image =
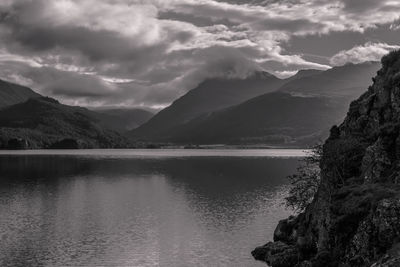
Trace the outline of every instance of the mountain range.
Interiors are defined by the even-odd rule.
[[[129,142],[121,135],[114,131],[101,127],[95,117],[91,114],[92,112],[84,108],[64,105],[51,98],[43,97],[31,98],[24,102],[3,108],[0,112],[0,140],[2,147],[15,148],[77,148],[110,148],[125,147],[129,146]],[[67,146],[61,144],[69,144]]]
[[[135,144],[169,143],[176,144],[198,144],[266,145],[283,146],[307,146],[325,138],[329,131],[330,126],[342,120],[351,101],[366,91],[380,65],[377,61],[358,64],[349,64],[324,71],[318,70],[303,70],[288,79],[281,79],[266,72],[256,72],[245,78],[217,78],[207,79],[155,115],[148,111],[139,109],[99,109],[93,110],[61,104],[55,99],[44,97],[29,88],[0,80],[0,148],[10,147],[8,141],[14,140],[14,146],[22,146],[16,140],[23,140],[22,147],[34,148],[70,147],[89,148],[131,147]]]
[[[174,101],[170,106],[162,110],[150,120],[136,130],[132,132],[132,136],[154,140],[162,139],[178,126],[188,122],[200,115],[220,109],[235,105],[252,98],[268,92],[271,92],[283,85],[284,81],[266,72],[257,72],[252,75],[244,79],[235,78],[231,79],[219,78],[208,79],[203,82],[183,96]]]
[[[133,108],[132,109],[126,108],[113,108],[109,109],[97,109],[93,110],[93,116],[97,118],[102,126],[108,128],[112,129],[120,133],[124,133],[131,130],[135,129],[141,125],[149,120],[154,114],[151,112],[143,109]]]
[[[354,99],[362,94],[372,82],[371,78],[375,75],[381,64],[377,62],[367,62],[360,64],[347,64],[343,66],[336,67],[311,75],[298,77],[294,76],[292,80],[284,84],[278,91],[288,92],[294,95],[307,96],[326,96],[328,97],[343,96]]]
[[[139,109],[108,109],[99,111],[95,111],[80,107],[70,106],[61,104],[57,100],[40,95],[29,88],[4,81],[0,81],[0,148],[119,148],[132,147],[131,143],[122,133],[137,127],[142,123],[148,120],[153,114],[147,111]]]
[[[330,126],[342,120],[351,101],[362,94],[372,82],[371,78],[379,68],[380,64],[376,62],[367,62],[362,64],[349,64],[324,71],[310,70],[301,71],[294,76],[287,79],[279,79],[271,75],[264,73],[249,77],[239,82],[235,80],[211,80],[203,83],[183,96],[138,128],[129,133],[132,139],[141,141],[201,144],[249,144],[292,145],[302,146],[312,144],[326,137]],[[232,86],[236,101],[224,102],[224,97]],[[247,84],[255,84],[260,86],[255,90]],[[209,98],[213,105],[207,105]],[[217,101],[224,105],[216,105]]]
[[[292,145],[310,145],[324,138],[332,124],[338,123],[348,109],[349,101],[344,98],[308,97],[293,96],[288,93],[280,92],[275,92],[262,95],[235,106],[198,117],[190,122],[175,128],[168,140],[175,143],[206,144],[247,144]]]

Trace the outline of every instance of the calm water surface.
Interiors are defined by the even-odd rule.
[[[295,171],[299,158],[305,154],[299,150],[102,150],[54,151],[0,151],[0,266],[266,266],[253,260],[250,253],[253,248],[270,240],[277,222],[291,213],[282,204],[287,186],[285,177]]]

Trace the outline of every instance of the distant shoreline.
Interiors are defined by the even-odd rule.
[[[228,149],[224,148],[220,149],[194,149],[171,148],[167,149],[64,149],[49,149],[27,150],[0,150],[0,156],[44,156],[48,155],[71,156],[84,156],[107,157],[114,157],[118,158],[131,157],[206,157],[277,157],[281,158],[290,157],[290,158],[297,157],[299,158],[304,157],[308,154],[309,150],[305,149],[295,149],[291,148],[281,149],[234,149],[232,148]]]
[[[190,149],[194,150],[211,149],[226,149],[224,150],[239,149],[243,150],[252,149],[294,149],[307,150],[313,148],[309,146],[293,146],[275,145],[277,146],[257,144],[253,145],[230,145],[220,144],[198,145],[190,145],[184,144],[180,145],[170,144],[146,144],[144,145],[138,145],[130,147],[101,148],[100,147],[86,148],[72,148],[64,147],[66,148],[61,147],[57,148],[36,148],[18,149],[0,148],[0,151],[5,150],[11,151],[20,150],[24,151],[35,150],[55,150],[59,149],[64,150],[94,150],[98,149],[107,150],[114,150],[112,149],[124,150],[147,149],[147,150],[162,149],[168,150],[171,149]]]

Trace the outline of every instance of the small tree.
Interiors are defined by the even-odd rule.
[[[314,147],[311,151],[308,156],[303,159],[301,165],[297,169],[297,173],[289,176],[288,177],[291,186],[287,197],[285,198],[286,206],[292,208],[298,212],[302,212],[312,201],[320,183],[320,171],[319,164],[321,159],[322,153],[322,145],[320,144]]]

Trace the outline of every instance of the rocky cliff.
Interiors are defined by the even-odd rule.
[[[280,222],[274,233],[274,241],[255,249],[252,253],[255,259],[263,261],[274,267],[303,266],[400,266],[400,51],[394,51],[382,59],[382,67],[378,72],[367,92],[351,104],[346,118],[339,127],[334,126],[323,148],[323,153],[320,165],[321,171],[321,183],[313,201],[303,213]]]

